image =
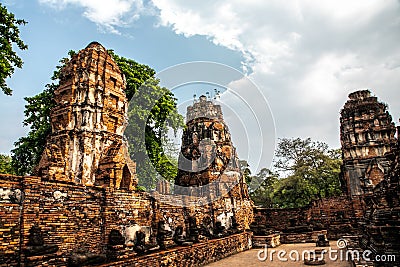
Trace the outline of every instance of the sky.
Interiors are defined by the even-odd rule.
[[[224,73],[230,73],[230,68],[241,71],[242,75],[232,75],[230,80],[221,78],[218,84],[192,83],[183,90],[181,85],[173,88],[179,100],[180,110],[189,103],[194,93],[198,96],[214,86],[221,88],[222,94],[218,101],[222,107],[240,158],[248,159],[253,171],[270,165],[277,138],[292,137],[310,138],[328,143],[331,148],[340,148],[339,131],[339,113],[350,92],[366,88],[388,105],[396,125],[400,116],[400,0],[323,0],[294,0],[290,1],[268,0],[251,0],[245,1],[231,0],[195,1],[173,0],[113,0],[107,1],[85,0],[0,0],[18,18],[24,18],[29,23],[21,28],[21,37],[30,48],[25,51],[17,51],[24,62],[23,68],[15,73],[7,82],[14,91],[13,96],[0,95],[0,153],[9,153],[18,138],[25,135],[28,129],[22,125],[25,96],[33,96],[43,90],[58,62],[70,50],[80,50],[92,41],[97,41],[120,55],[150,66],[162,75],[171,70],[175,70],[189,62],[214,62],[218,66],[224,66]]]

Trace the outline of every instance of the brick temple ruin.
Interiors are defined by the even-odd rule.
[[[364,250],[372,251],[368,258],[373,259],[377,255],[394,256],[395,261],[381,262],[354,260],[351,266],[400,266],[400,186],[399,182],[400,172],[400,141],[395,138],[396,128],[387,109],[387,105],[378,101],[377,97],[372,95],[369,90],[361,90],[349,94],[349,98],[340,113],[340,134],[343,163],[341,173],[341,181],[343,192],[341,196],[321,199],[315,201],[308,206],[302,208],[284,209],[278,209],[254,208],[255,221],[251,226],[253,233],[253,245],[264,245],[275,246],[281,243],[315,242],[319,234],[325,235],[330,239],[346,238],[348,244],[347,249],[359,251],[361,255]],[[397,137],[400,132],[400,127],[397,127]]]
[[[199,182],[184,184],[187,175],[181,173],[176,179],[176,191],[180,194],[171,194],[166,182],[161,181],[157,187],[161,191],[143,192],[135,191],[137,183],[135,163],[130,160],[128,150],[123,138],[123,133],[127,123],[127,101],[125,95],[125,80],[117,65],[104,47],[94,41],[74,56],[61,70],[59,87],[55,90],[54,99],[57,104],[51,111],[52,132],[49,137],[40,162],[36,169],[37,176],[20,177],[0,174],[0,266],[80,266],[91,265],[114,266],[196,266],[205,264],[244,250],[251,248],[251,233],[247,231],[253,218],[253,207],[237,163],[237,156],[231,140],[229,131],[223,120],[221,107],[201,98],[199,103],[195,103],[189,112],[188,125],[192,132],[187,132],[182,150],[187,158],[181,158],[181,163],[185,160],[193,167],[197,161],[186,153],[187,136],[196,137],[198,142],[192,141],[202,159],[212,166],[204,171],[193,169],[189,180]],[[197,111],[205,106],[218,112],[218,116],[209,121],[205,118],[198,118]],[[211,148],[215,150],[217,156],[211,160],[209,152]],[[214,139],[203,133],[214,133]],[[201,194],[192,193],[200,190]]]
[[[255,246],[278,246],[282,243],[315,242],[322,235],[332,239],[347,238],[349,249],[370,250],[375,255],[391,254],[396,256],[397,263],[353,262],[355,266],[400,266],[400,190],[399,186],[400,166],[400,141],[394,137],[396,130],[386,106],[367,90],[351,93],[340,114],[340,128],[343,163],[341,177],[343,192],[341,196],[317,200],[307,207],[291,209],[271,209],[254,207],[238,163],[237,154],[220,106],[203,96],[188,107],[179,163],[179,171],[173,187],[166,181],[160,181],[153,192],[136,191],[137,182],[135,163],[131,161],[123,135],[127,122],[127,101],[125,95],[125,80],[117,65],[101,44],[93,42],[73,56],[61,71],[60,84],[55,93],[56,106],[51,113],[52,132],[49,137],[35,176],[0,175],[0,266],[200,266]]]
[[[343,168],[344,188],[348,195],[353,196],[361,195],[372,192],[373,188],[382,181],[390,168],[391,160],[384,155],[390,153],[396,142],[395,134],[396,130],[392,119],[387,110],[387,105],[378,101],[368,90],[364,90],[351,93],[341,112],[341,116],[340,120],[341,126],[341,139],[343,158]]]

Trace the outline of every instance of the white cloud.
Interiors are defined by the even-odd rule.
[[[39,0],[39,3],[48,5],[59,10],[63,9],[70,5],[77,6],[83,8],[83,16],[95,23],[102,29],[112,33],[119,34],[117,27],[122,27],[128,25],[133,21],[138,19],[144,10],[143,0],[110,0],[106,1],[90,0]]]
[[[381,99],[388,102],[395,121],[400,115],[400,100],[398,93],[400,82],[400,37],[399,33],[400,21],[400,2],[396,0],[323,0],[295,0],[291,1],[271,0],[250,0],[246,1],[232,0],[212,0],[196,1],[174,0],[153,0],[144,6],[142,0],[115,0],[104,2],[92,0],[38,0],[42,3],[61,8],[71,5],[82,7],[85,17],[111,31],[118,32],[117,27],[126,25],[150,8],[159,19],[159,26],[168,27],[178,34],[188,37],[199,35],[204,36],[214,43],[243,53],[243,69],[259,87],[268,100],[275,118],[278,137],[310,137],[327,142],[332,146],[339,146],[339,112],[345,101],[348,93],[360,88],[370,88]]]
[[[249,76],[261,89],[269,101],[276,121],[278,137],[309,137],[327,142],[332,146],[339,146],[339,112],[345,101],[349,92],[362,88],[369,88],[384,101],[389,101],[394,118],[400,117],[400,100],[398,96],[398,88],[400,84],[400,49],[398,45],[400,38],[398,31],[400,24],[400,8],[399,1],[393,0],[384,1],[378,0],[365,1],[361,0],[329,0],[325,1],[311,0],[284,1],[276,0],[263,1],[259,0],[241,1],[237,0],[203,1],[165,0],[153,0],[153,4],[159,9],[160,24],[186,36],[203,35],[215,43],[243,53],[244,59],[243,68],[249,72]],[[258,105],[256,100],[251,105]],[[247,94],[243,89],[242,94]]]

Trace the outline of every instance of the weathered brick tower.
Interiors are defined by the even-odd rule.
[[[233,218],[243,229],[247,229],[253,218],[253,203],[250,198],[248,193],[248,189],[243,176],[240,170],[236,150],[232,143],[230,132],[224,120],[220,105],[218,105],[209,100],[203,95],[191,106],[187,107],[186,122],[186,127],[182,136],[182,142],[181,153],[179,159],[179,169],[178,174],[175,180],[175,194],[189,196],[201,199],[207,199],[215,221],[218,221],[220,217],[227,216],[227,218]]]
[[[119,188],[133,189],[136,184],[135,169],[135,164],[130,160],[126,146],[123,141],[123,135],[127,122],[127,101],[124,91],[126,86],[124,78],[116,63],[103,46],[96,42],[92,42],[84,49],[80,51],[65,65],[61,71],[59,87],[55,91],[55,100],[57,104],[51,113],[51,120],[52,132],[48,139],[42,158],[37,169],[38,175],[51,180],[69,181],[80,184],[89,185],[104,185]]]
[[[247,186],[243,186],[244,181],[240,171],[236,151],[232,143],[230,133],[228,128],[224,121],[220,105],[215,104],[204,96],[200,96],[199,101],[188,107],[187,110],[186,128],[182,137],[182,141],[181,154],[179,160],[179,172],[175,181],[177,193],[183,193],[200,196],[206,194],[222,194],[227,192],[235,185],[235,189],[231,193],[248,196]],[[198,187],[203,187],[203,190],[197,190]],[[230,187],[228,191],[223,188]]]
[[[364,217],[364,221],[361,225],[362,235],[360,241],[361,248],[370,250],[372,253],[370,258],[374,259],[376,255],[383,255],[391,259],[384,262],[374,262],[379,266],[400,266],[400,181],[400,143],[399,139],[396,145],[388,155],[392,162],[391,167],[383,180],[373,189],[373,193],[366,197],[367,209]],[[398,127],[398,136],[400,133],[400,127]]]
[[[387,105],[378,101],[376,96],[371,96],[371,92],[367,90],[362,90],[351,93],[348,100],[341,111],[340,123],[341,143],[342,147],[343,167],[342,176],[349,197],[371,193],[373,188],[382,180],[390,167],[391,161],[384,154],[390,152],[396,141],[394,136],[396,131],[392,118],[387,110]]]

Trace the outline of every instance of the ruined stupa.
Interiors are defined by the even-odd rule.
[[[349,98],[341,111],[340,124],[340,135],[342,148],[343,166],[343,177],[345,188],[349,196],[357,196],[371,193],[373,188],[382,180],[390,167],[391,161],[384,155],[389,152],[396,143],[395,134],[396,130],[390,114],[388,113],[386,104],[379,102],[376,96],[372,96],[370,90],[361,90],[349,94]]]
[[[235,147],[233,146],[229,130],[223,118],[221,106],[208,99],[203,94],[195,103],[187,108],[186,121],[186,127],[183,133],[181,152],[179,159],[179,170],[178,175],[175,181],[175,192],[180,193],[199,196],[210,194],[213,196],[228,193],[237,197],[243,197],[248,198],[248,190],[239,167],[238,158]]]
[[[96,42],[92,42],[86,48],[81,50],[69,60],[61,70],[59,86],[54,93],[54,98],[56,105],[51,112],[51,120],[52,132],[49,137],[36,173],[46,179],[53,180],[68,181],[85,185],[103,185],[118,188],[132,189],[136,185],[135,164],[130,160],[127,147],[123,140],[123,135],[127,122],[127,99],[124,92],[126,85],[124,77],[115,61],[103,46]]]

